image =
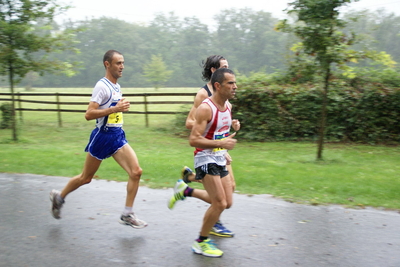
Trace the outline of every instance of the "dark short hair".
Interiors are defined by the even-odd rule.
[[[222,84],[225,79],[225,73],[228,73],[234,75],[236,74],[230,69],[224,68],[220,68],[222,69],[218,69],[212,74],[211,78],[211,82],[213,89],[213,91],[215,91],[214,84],[217,82],[221,84]]]
[[[202,75],[202,79],[207,82],[211,80],[212,73],[211,68],[219,69],[220,67],[220,60],[227,60],[221,55],[212,55],[207,58],[205,62],[203,59],[202,64],[203,68]]]
[[[111,64],[114,54],[117,54],[121,55],[123,54],[116,50],[109,50],[104,54],[103,59],[103,65],[105,66],[104,62],[106,62],[106,61],[110,63]]]

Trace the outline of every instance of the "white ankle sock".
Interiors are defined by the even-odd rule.
[[[124,215],[128,215],[128,214],[132,213],[132,207],[128,207],[126,206],[123,212]]]

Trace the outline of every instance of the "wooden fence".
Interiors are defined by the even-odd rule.
[[[56,112],[58,116],[58,125],[62,128],[62,118],[61,114],[64,112],[69,112],[82,113],[86,112],[86,109],[69,109],[61,108],[62,105],[81,105],[87,107],[88,105],[88,100],[84,102],[64,101],[60,101],[60,97],[67,98],[85,97],[90,100],[91,94],[61,93],[14,93],[15,109],[19,114],[20,120],[23,120],[23,111],[41,111]],[[189,105],[193,103],[193,101],[175,101],[176,97],[194,97],[196,93],[128,93],[123,95],[125,97],[138,97],[144,99],[141,101],[130,101],[131,106],[134,105],[141,105],[144,107],[144,111],[132,111],[124,112],[124,114],[145,114],[146,127],[149,127],[149,115],[154,114],[174,114],[181,113],[178,111],[149,111],[149,105]],[[23,103],[54,105],[54,108],[24,108]],[[11,93],[0,93],[0,101],[12,101],[12,97]],[[28,99],[30,96],[47,98],[45,100],[36,100]],[[154,100],[150,100],[155,97],[163,97],[163,101]],[[54,101],[47,100],[52,97],[54,97]],[[168,100],[167,97],[172,97],[172,100]]]

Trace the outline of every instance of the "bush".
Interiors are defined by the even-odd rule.
[[[233,118],[241,120],[241,129],[238,133],[237,138],[252,141],[315,141],[318,137],[318,132],[321,116],[322,94],[322,83],[306,83],[276,84],[281,81],[278,74],[272,74],[254,73],[247,77],[239,75],[237,81],[239,87],[235,99],[231,100],[233,107]],[[332,79],[328,95],[329,100],[325,139],[327,141],[344,141],[368,143],[400,143],[400,87],[390,86],[389,76],[394,84],[397,80],[391,71],[387,71],[379,84],[376,76],[365,79],[352,80],[346,79]],[[174,133],[186,137],[190,134],[184,124],[188,111],[182,109],[180,114],[175,117]]]
[[[318,85],[308,84],[286,85],[271,85],[252,89],[250,84],[239,86],[245,89],[238,90],[236,97],[233,101],[233,117],[241,120],[241,130],[237,137],[253,141],[316,140],[318,133],[318,129],[321,111],[322,88]],[[347,141],[371,143],[400,142],[400,88],[387,88],[375,83],[363,84],[363,91],[349,86],[345,81],[337,80],[332,82],[328,97],[329,98],[327,124],[325,139],[329,141]],[[261,84],[257,81],[257,85]]]
[[[0,109],[2,113],[2,121],[0,125],[1,130],[2,129],[11,128],[12,118],[12,104],[10,103],[3,103],[0,107]]]
[[[185,125],[187,116],[190,110],[190,109],[187,108],[187,106],[181,106],[181,107],[178,114],[175,117],[175,118],[173,122],[173,128],[172,130],[174,134],[183,137],[188,137],[190,133],[190,130],[187,129]]]
[[[316,88],[309,88],[305,89],[297,86],[292,87],[272,85],[262,89],[246,89],[238,91],[234,100],[232,100],[233,106],[233,117],[241,120],[241,130],[239,136],[245,139],[256,141],[297,140],[304,138],[313,139],[316,132],[316,127],[319,116],[320,99]]]
[[[355,68],[356,77],[352,79],[348,79],[350,84],[354,87],[362,88],[362,85],[372,83],[390,87],[395,87],[400,88],[400,69],[388,68],[379,69],[367,68]],[[346,79],[348,78],[343,78]]]

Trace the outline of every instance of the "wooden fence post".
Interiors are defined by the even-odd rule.
[[[59,127],[62,127],[62,120],[61,116],[60,99],[59,94],[57,91],[56,96],[57,107],[58,113],[57,111],[58,115],[58,123]]]
[[[145,117],[146,127],[149,127],[148,114],[147,99],[147,93],[144,94],[145,110]]]
[[[20,122],[23,122],[22,107],[21,96],[20,92],[17,93],[17,97],[19,112],[19,116]]]

